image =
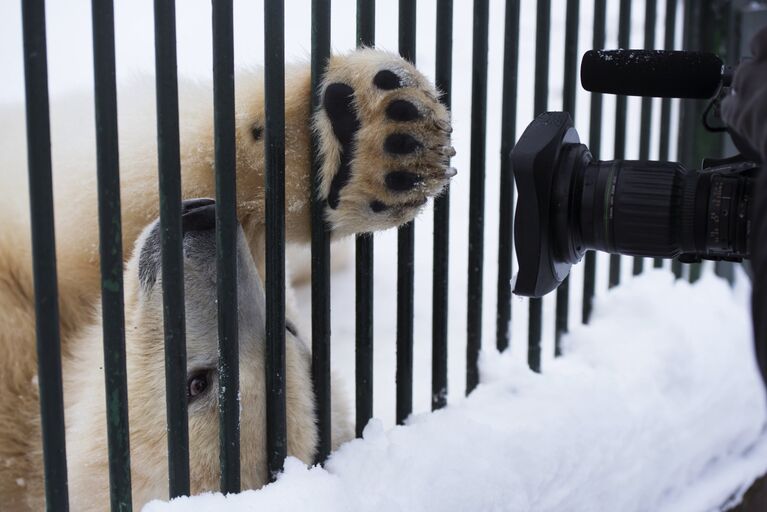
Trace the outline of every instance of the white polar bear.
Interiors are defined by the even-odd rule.
[[[430,196],[438,194],[452,177],[449,116],[432,85],[411,65],[396,55],[369,49],[330,58],[321,88],[321,107],[312,114],[309,66],[289,67],[286,74],[285,115],[286,234],[288,242],[307,243],[310,237],[310,144],[312,128],[319,137],[321,162],[321,198],[327,203],[326,214],[333,238],[397,226],[412,219]],[[73,504],[108,492],[105,476],[106,447],[103,438],[85,448],[88,435],[72,429],[91,413],[100,414],[103,380],[95,350],[85,352],[84,345],[101,346],[97,309],[100,287],[92,101],[66,98],[51,104],[56,240],[65,388],[69,474]],[[30,245],[23,112],[18,108],[0,112],[4,125],[0,134],[0,188],[6,192],[2,207],[4,225],[0,233],[0,474],[0,502],[23,511],[28,500],[35,511],[43,498],[39,434],[29,435],[39,430],[34,333],[34,312]],[[155,101],[150,89],[135,86],[120,92],[119,119],[123,243],[126,258],[137,264],[132,248],[141,246],[140,233],[158,217],[158,200]],[[237,213],[243,236],[257,268],[262,269],[264,226],[264,97],[262,73],[254,71],[239,72],[236,83]],[[164,425],[161,303],[146,303],[130,267],[126,271],[126,323],[143,314],[155,320],[134,325],[149,330],[138,335],[128,330],[128,357],[147,359],[144,366],[129,365],[131,427],[140,425],[142,416],[151,417],[159,425]],[[183,198],[215,197],[212,95],[209,87],[182,83],[180,87],[180,145]],[[137,435],[131,439],[134,494],[138,497],[165,497],[165,484],[164,439]],[[192,460],[193,490],[216,489],[218,462],[208,464],[204,458]],[[293,384],[295,392],[287,413],[314,422],[310,388]],[[194,449],[200,449],[205,430],[216,429],[217,420],[190,407],[190,436]],[[309,462],[314,439],[312,430],[301,430],[289,448]],[[258,382],[242,378],[243,411],[256,411]],[[243,460],[261,460],[264,442],[243,442]],[[291,344],[296,348],[292,357],[300,373],[304,365],[298,341]],[[263,484],[263,477],[255,474],[242,482],[249,487]],[[204,311],[202,305],[186,305],[192,311]]]

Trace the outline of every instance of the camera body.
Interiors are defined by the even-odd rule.
[[[705,160],[701,170],[689,170],[675,162],[629,161],[597,161],[580,141],[569,113],[550,112],[539,115],[527,128],[512,151],[510,157],[518,192],[514,229],[519,268],[513,292],[518,295],[540,297],[556,288],[588,249],[618,254],[664,258],[677,257],[686,263],[703,259],[739,261],[750,257],[751,208],[755,174],[760,168],[753,151],[746,147],[742,154],[726,160]],[[616,58],[603,52],[598,57],[613,66]],[[712,58],[707,58],[707,75],[716,71]],[[652,52],[646,58],[669,59],[661,52]],[[719,71],[725,82],[730,73],[722,66]],[[632,52],[630,61],[648,63],[636,58],[636,52]],[[687,62],[698,63],[701,59],[697,54]],[[679,94],[679,84],[675,84],[674,94]],[[664,94],[657,86],[653,93]]]

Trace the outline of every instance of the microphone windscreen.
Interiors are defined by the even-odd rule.
[[[583,88],[592,92],[623,95],[674,98],[690,98],[707,99],[712,97],[717,93],[722,81],[723,63],[716,54],[697,52],[649,50],[591,50],[584,54],[581,66],[581,80]]]

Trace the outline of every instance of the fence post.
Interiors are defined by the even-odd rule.
[[[471,122],[470,163],[469,236],[467,313],[467,371],[466,394],[470,393],[479,383],[478,357],[481,349],[482,323],[482,308],[484,237],[485,170],[487,90],[489,0],[475,0],[473,16]]]
[[[234,90],[233,29],[233,9],[232,0],[215,0],[213,4],[213,67],[216,197],[216,226],[219,359],[219,389],[221,488],[222,493],[240,492],[239,418],[239,373],[236,239],[237,233],[236,206],[236,180]]]
[[[401,425],[412,411],[413,365],[413,326],[414,304],[414,230],[415,220],[399,227],[398,234],[397,315],[396,342],[397,349],[396,380],[396,422]],[[416,37],[416,0],[399,0],[399,53],[405,59],[415,64]]]
[[[265,75],[265,175],[266,265],[266,362],[265,366],[267,398],[267,460],[271,478],[275,479],[282,470],[287,453],[286,407],[285,312],[285,81],[284,48],[284,0],[267,0],[264,5]]]
[[[534,103],[534,115],[537,116],[547,111],[548,105],[549,66],[550,30],[550,22],[551,0],[538,0],[537,4],[536,27],[535,66]],[[528,365],[534,372],[541,372],[541,352],[542,316],[542,298],[530,298],[529,303],[528,346]]]
[[[432,313],[432,386],[431,397],[432,411],[443,407],[447,404],[448,369],[447,354],[448,340],[448,288],[450,188],[448,183],[444,192],[434,200],[433,274]],[[451,109],[452,68],[453,0],[438,0],[436,18],[436,61],[435,72],[436,86],[443,94],[441,100],[447,108]]]
[[[578,36],[579,12],[580,4],[579,0],[568,0],[566,12],[565,53],[564,72],[563,110],[570,113],[571,117],[575,120],[576,99],[576,83],[578,75]],[[555,356],[560,356],[562,352],[561,347],[561,336],[568,331],[569,299],[569,274],[562,282],[558,288],[556,294],[555,337]]]
[[[518,79],[520,10],[520,0],[507,0],[505,9],[503,79],[502,102],[501,138],[500,195],[497,302],[496,329],[496,348],[502,352],[507,348],[510,342],[512,261],[513,257],[514,196],[514,183],[510,155],[516,141],[516,130]]]
[[[51,162],[49,106],[44,0],[30,0],[22,2],[27,140],[35,307],[36,347],[38,358],[38,380],[44,469],[46,510],[58,512],[68,510],[67,469],[61,363],[60,327],[58,299]]]
[[[374,287],[374,233],[361,233],[356,236],[355,287],[356,294],[355,301],[355,357],[356,435],[361,438],[364,428],[373,415],[373,333],[374,317],[373,313]],[[357,47],[374,46],[375,36],[375,0],[357,0]]]
[[[94,66],[99,234],[99,247],[101,278],[102,325],[104,354],[104,367],[107,425],[111,511],[130,511],[132,507],[126,358],[125,351],[125,328],[123,282],[123,262],[117,115],[117,103],[115,65],[114,9],[112,1],[92,1],[92,15]]]
[[[318,443],[315,461],[319,463],[323,462],[329,453],[331,444],[330,351],[330,248],[329,228],[325,219],[325,203],[320,194],[321,180],[321,158],[319,154],[319,143],[316,133],[312,132],[311,157],[312,161],[311,228],[311,293],[312,315],[312,372],[313,388],[315,393],[318,434]],[[313,0],[311,8],[312,23],[311,40],[312,49],[311,60],[312,113],[320,106],[320,86],[330,52],[331,0]]]
[[[588,250],[585,255],[582,309],[582,323],[588,324],[593,307],[593,300],[595,291],[596,253],[592,250]],[[590,150],[595,159],[600,159],[602,129],[602,117],[603,95],[598,93],[591,93],[590,117],[589,144]],[[605,44],[606,16],[606,0],[594,0],[593,39],[592,45],[593,49],[602,49]]]

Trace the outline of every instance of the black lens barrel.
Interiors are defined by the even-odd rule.
[[[563,225],[564,214],[555,215],[554,237],[557,242],[556,255],[574,264],[587,249],[627,255],[666,258],[672,258],[683,254],[707,259],[736,259],[749,257],[748,237],[750,226],[750,213],[752,178],[729,166],[698,171],[686,169],[678,163],[645,161],[593,161],[586,147],[580,144],[570,146],[561,153],[558,175],[561,181],[553,192],[561,197],[566,193],[568,197],[567,220]]]

